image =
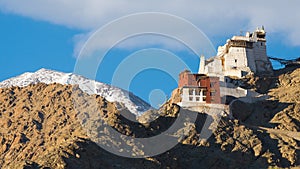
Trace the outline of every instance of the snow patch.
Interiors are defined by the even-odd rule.
[[[74,85],[78,85],[81,90],[89,94],[95,94],[99,95],[104,98],[110,102],[115,102],[123,104],[130,112],[138,116],[142,114],[146,111],[153,108],[149,104],[133,94],[127,91],[110,85],[95,81],[95,80],[88,79],[82,76],[70,73],[64,73],[56,71],[44,69],[41,69],[34,73],[27,72],[21,75],[4,81],[0,83],[0,88],[16,86],[22,87],[27,86],[31,84],[44,83],[48,84],[57,83],[67,85],[67,84]]]

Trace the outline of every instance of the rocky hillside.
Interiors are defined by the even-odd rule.
[[[118,104],[118,109],[122,110],[124,108],[128,109],[134,114],[138,115],[152,108],[148,103],[144,101],[130,92],[107,84],[95,81],[73,73],[66,73],[50,70],[45,69],[41,69],[33,73],[28,72],[16,77],[8,79],[0,83],[0,88],[11,87],[16,86],[23,87],[27,86],[31,84],[43,83],[50,84],[57,83],[65,85],[78,85],[80,89],[86,93],[91,94],[96,94],[102,97],[111,102]]]
[[[75,85],[49,84],[40,83],[22,87],[0,88],[0,168],[125,168],[225,168],[288,168],[300,166],[300,110],[299,79],[300,69],[292,69],[288,71],[278,72],[273,84],[263,90],[270,95],[270,99],[250,104],[237,101],[232,106],[233,118],[222,118],[217,124],[209,115],[199,114],[195,123],[184,123],[179,130],[186,133],[185,135],[175,136],[178,140],[177,146],[162,154],[153,157],[137,158],[127,158],[114,155],[101,148],[96,144],[98,140],[90,129],[99,127],[98,120],[102,119],[107,126],[101,127],[102,131],[107,131],[108,126],[123,134],[135,138],[145,138],[160,135],[176,122],[177,117],[189,114],[198,114],[181,108],[171,103],[166,104],[158,111],[149,111],[138,119],[141,123],[134,122],[124,118],[122,114],[128,112],[119,112],[116,105],[97,95],[89,95],[81,91],[79,87]],[[114,145],[131,149],[136,153],[143,153],[142,149],[138,151],[139,146],[132,142],[116,139],[100,140],[102,144],[109,142]],[[199,139],[202,129],[210,129],[212,125],[217,125],[217,129],[208,140]],[[203,124],[208,119],[212,124],[207,126]],[[253,86],[259,84],[254,81]],[[261,84],[264,79],[259,79]]]

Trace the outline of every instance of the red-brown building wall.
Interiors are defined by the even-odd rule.
[[[196,79],[194,74],[191,74],[191,72],[187,70],[186,70],[182,72],[181,72],[179,76],[179,77],[178,87],[181,88],[187,86],[196,87],[198,86],[197,83]]]
[[[206,95],[206,101],[207,103],[211,103],[220,104],[221,103],[220,92],[220,85],[219,78],[217,77],[209,77],[207,76],[200,79],[200,86],[202,87],[206,87],[207,90]]]
[[[217,77],[209,77],[210,81],[209,79],[210,82],[209,89],[207,93],[208,94],[210,95],[210,103],[221,104],[220,89],[220,85],[219,78]]]
[[[220,92],[220,87],[219,78],[217,77],[211,77],[203,75],[197,74],[191,74],[191,72],[187,70],[184,71],[179,74],[179,79],[178,86],[179,88],[186,87],[204,87],[207,89],[206,92],[206,103],[212,103],[219,104],[221,103]]]

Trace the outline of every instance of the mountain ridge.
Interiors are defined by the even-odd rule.
[[[35,72],[26,72],[18,76],[0,82],[0,88],[4,88],[16,86],[23,87],[27,86],[31,84],[44,83],[48,84],[57,83],[65,85],[79,85],[80,89],[90,95],[95,94],[105,98],[110,102],[114,102],[119,103],[119,108],[121,109],[125,108],[135,115],[139,115],[138,116],[151,109],[153,109],[149,104],[137,96],[130,92],[120,88],[116,87],[100,82],[83,77],[83,76],[71,73],[65,73],[48,69],[42,68]]]

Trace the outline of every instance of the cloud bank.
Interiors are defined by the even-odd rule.
[[[0,10],[4,12],[20,15],[27,17],[73,28],[80,29],[88,33],[84,35],[78,35],[75,39],[80,43],[76,45],[81,47],[82,40],[86,38],[93,31],[107,23],[122,16],[139,12],[164,12],[184,18],[190,21],[210,37],[224,36],[224,32],[236,33],[242,30],[252,30],[259,26],[264,25],[268,33],[273,34],[279,33],[284,35],[284,41],[296,46],[300,46],[300,11],[298,8],[300,2],[296,0],[283,1],[281,0],[265,1],[257,0],[248,1],[232,0],[221,1],[217,0],[163,0],[113,0],[109,1],[97,0],[30,0],[0,0]],[[134,46],[133,41],[129,44]],[[162,43],[169,43],[167,41]]]

